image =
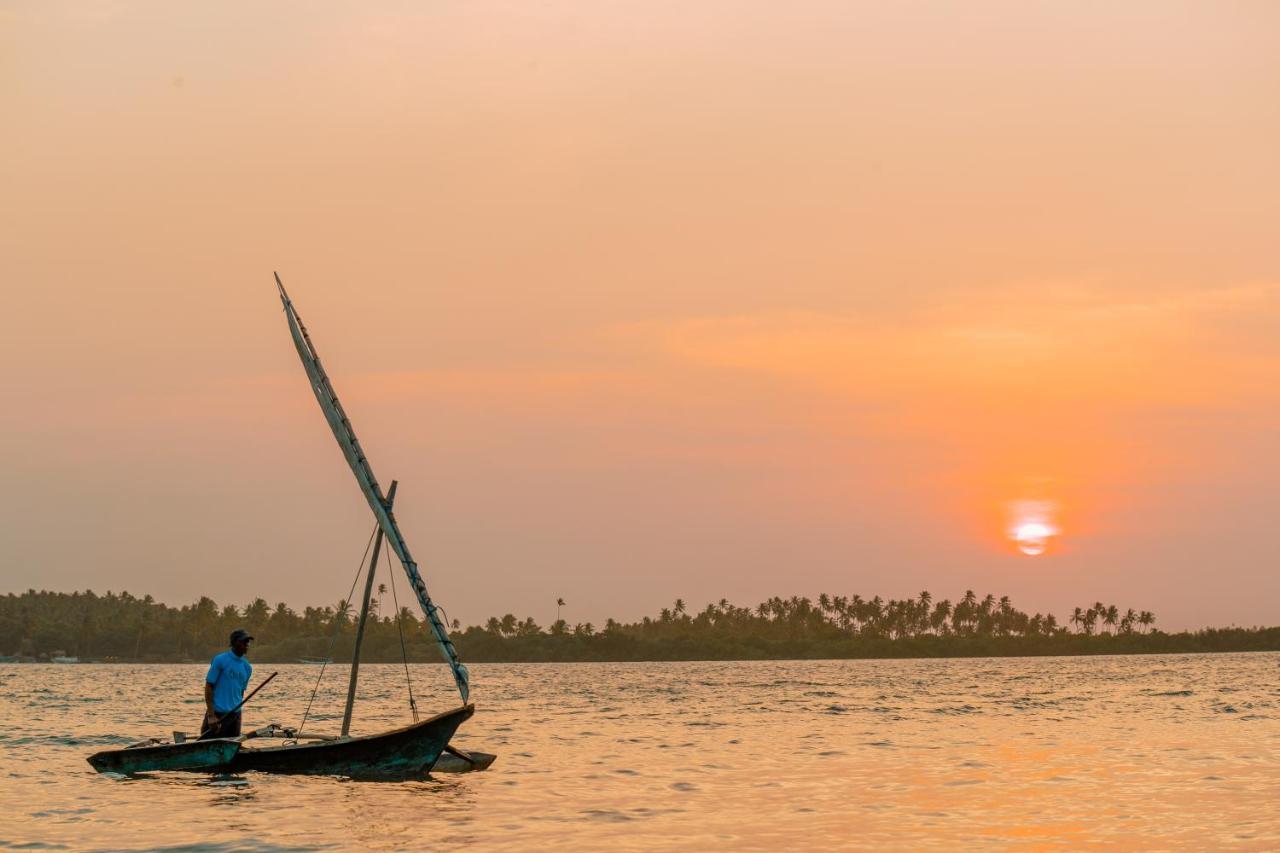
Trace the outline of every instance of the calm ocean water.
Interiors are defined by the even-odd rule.
[[[90,752],[198,724],[202,666],[0,665],[0,848],[260,851],[448,846],[611,849],[1052,846],[1068,843],[1151,848],[1209,847],[1280,848],[1280,653],[1204,656],[819,662],[479,665],[472,667],[478,711],[455,742],[500,755],[488,772],[397,782],[357,782],[325,778],[172,774],[126,779],[97,775],[84,760]],[[254,681],[276,669],[282,673],[251,706],[246,723],[298,722],[319,666],[258,664]],[[368,733],[409,722],[401,668],[362,666],[363,688],[354,729]],[[346,669],[329,667],[308,730],[337,730]],[[418,665],[412,673],[424,710],[455,705],[443,667]]]

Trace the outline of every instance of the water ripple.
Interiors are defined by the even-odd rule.
[[[268,853],[339,848],[402,849],[439,845],[640,850],[703,847],[988,847],[997,846],[1280,847],[1280,820],[1273,815],[1280,750],[1280,654],[1027,659],[736,662],[472,666],[477,713],[459,736],[459,745],[500,753],[487,773],[388,783],[245,775],[156,774],[129,779],[94,774],[83,759],[93,751],[199,725],[202,666],[0,666],[0,850],[123,849]],[[408,708],[399,667],[365,665],[355,732],[381,731],[408,722]],[[273,666],[281,675],[249,710],[247,723],[297,723],[317,673],[311,666]],[[316,732],[335,729],[345,695],[342,667],[331,667],[307,726]],[[413,667],[419,707],[441,710],[457,702],[442,666]]]

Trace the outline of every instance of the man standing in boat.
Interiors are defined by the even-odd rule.
[[[206,713],[200,735],[201,740],[213,738],[239,736],[241,729],[241,714],[238,708],[244,697],[244,692],[251,676],[252,666],[245,657],[254,638],[245,629],[236,629],[231,633],[229,641],[230,649],[214,657],[207,675],[204,690]]]

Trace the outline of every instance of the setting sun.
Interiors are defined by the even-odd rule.
[[[1021,552],[1029,556],[1037,556],[1042,554],[1047,550],[1049,537],[1053,535],[1053,530],[1045,524],[1037,522],[1027,522],[1018,527],[1015,533],[1015,539]]]
[[[1021,500],[1012,502],[1009,506],[1009,521],[1007,533],[1022,554],[1029,556],[1040,556],[1047,552],[1052,540],[1060,532],[1055,520],[1058,508],[1057,502],[1045,500]]]

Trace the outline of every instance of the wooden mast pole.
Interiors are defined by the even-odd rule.
[[[378,562],[383,539],[383,528],[379,525],[376,536],[366,582],[355,640],[349,685],[341,731],[343,737],[348,736],[352,717],[360,663],[362,641],[367,620],[375,572]],[[387,493],[385,503],[387,510],[391,510],[398,483],[393,480]]]

